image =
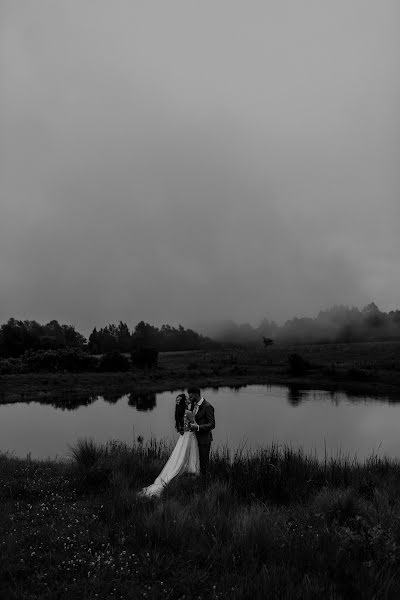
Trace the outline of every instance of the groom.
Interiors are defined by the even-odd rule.
[[[202,475],[206,475],[208,471],[210,450],[212,438],[211,430],[215,428],[214,407],[202,397],[200,388],[192,386],[188,388],[187,392],[191,403],[191,409],[194,414],[195,422],[190,425],[191,430],[195,432],[198,441],[200,465],[200,470]]]

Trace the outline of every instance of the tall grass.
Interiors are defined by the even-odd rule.
[[[209,478],[183,476],[171,482],[159,499],[142,498],[136,493],[157,476],[170,452],[169,445],[155,440],[135,442],[132,446],[114,442],[100,446],[83,439],[71,451],[71,463],[66,465],[38,463],[0,457],[1,501],[0,535],[9,535],[1,560],[2,573],[0,597],[21,598],[101,598],[229,598],[238,599],[254,598],[321,599],[358,598],[375,599],[400,597],[400,467],[398,462],[374,456],[362,464],[344,457],[327,457],[322,461],[286,446],[274,445],[251,452],[243,450],[232,455],[223,447],[212,453]]]
[[[307,454],[300,448],[295,449],[287,445],[272,444],[253,450],[246,450],[245,446],[232,453],[225,447],[220,447],[211,453],[209,481],[221,487],[215,489],[229,489],[232,497],[245,504],[256,501],[281,506],[288,506],[307,502],[322,490],[354,489],[361,497],[370,500],[374,497],[377,489],[394,497],[400,492],[400,461],[374,455],[361,462],[346,455],[326,456],[320,461],[315,454]],[[117,475],[126,479],[131,489],[136,490],[152,482],[162,469],[172,450],[171,444],[152,438],[145,443],[140,439],[131,445],[115,441],[102,445],[97,445],[91,440],[79,440],[70,452],[72,468],[76,476],[83,478],[94,472],[102,472],[109,485]],[[164,492],[165,497],[176,493],[189,500],[193,494],[203,491],[208,481],[187,475],[171,482]],[[91,484],[88,480],[88,492]]]

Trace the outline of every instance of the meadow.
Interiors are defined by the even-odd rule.
[[[213,450],[209,478],[202,479],[185,476],[171,483],[159,500],[138,498],[137,491],[157,477],[171,449],[161,440],[137,441],[130,447],[114,441],[102,447],[83,439],[71,452],[70,461],[60,462],[21,460],[6,454],[0,455],[0,540],[0,598],[6,600],[82,600],[86,598],[153,599],[295,599],[399,598],[400,594],[400,462],[375,456],[360,464],[343,455],[321,461],[298,450],[275,445],[247,454],[244,449],[231,456],[226,448]],[[306,389],[334,389],[356,394],[385,395],[397,401],[400,381],[400,343],[384,343],[277,346],[257,349],[227,348],[222,351],[161,353],[156,369],[134,369],[125,373],[31,373],[0,376],[1,402],[40,400],[72,405],[99,394],[116,399],[127,392],[177,390],[191,383],[204,387],[239,386],[253,383],[290,384]],[[292,369],[288,357],[300,355],[304,369]]]
[[[273,445],[250,455],[241,450],[231,457],[226,449],[216,449],[212,456],[209,478],[185,476],[170,483],[159,500],[140,498],[136,493],[155,478],[171,450],[161,441],[136,441],[131,447],[113,441],[105,446],[97,446],[89,440],[81,440],[72,450],[68,462],[37,462],[0,455],[0,525],[2,549],[0,555],[0,597],[5,600],[83,600],[87,598],[152,599],[289,599],[370,599],[399,598],[400,592],[400,463],[372,456],[361,465],[344,456],[319,461],[297,450]]]

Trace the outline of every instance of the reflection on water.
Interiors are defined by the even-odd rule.
[[[102,396],[103,399],[110,404],[116,404],[121,398],[121,394],[116,392],[114,392],[111,390],[112,391],[107,391],[107,393]]]
[[[295,406],[299,405],[306,397],[307,395],[306,391],[302,390],[299,387],[294,385],[290,385],[288,388],[287,399],[290,405]]]
[[[85,394],[70,396],[66,395],[45,397],[32,400],[22,400],[28,404],[32,402],[55,407],[64,410],[76,410],[81,407],[90,405],[100,398],[109,404],[114,405],[123,399],[127,397],[129,406],[139,411],[151,411],[157,408],[157,397],[162,394],[149,391],[138,392],[132,392],[122,395],[111,390],[101,396],[94,396]],[[355,392],[350,394],[333,390],[329,391],[304,389],[296,383],[286,386],[277,386],[265,384],[257,387],[272,391],[278,388],[286,391],[286,400],[290,406],[295,407],[304,402],[319,399],[329,400],[336,406],[344,402],[359,403],[372,402],[391,403],[396,404],[400,402],[400,398],[376,397],[367,397],[363,394]],[[238,395],[255,386],[247,385],[237,385],[230,387],[208,387],[208,393],[214,395],[223,389],[228,389],[234,396]]]
[[[136,408],[137,411],[152,411],[156,406],[156,392],[148,392],[146,393],[137,394],[131,393],[128,396],[129,400],[128,401],[128,405]]]
[[[47,398],[41,398],[33,400],[27,400],[26,404],[36,403],[50,406],[65,411],[73,411],[83,407],[89,406],[95,402],[99,398],[96,396],[90,396],[86,395],[73,395],[51,396]],[[121,395],[118,395],[118,399],[120,399]]]
[[[400,419],[400,405],[385,398],[376,399],[333,391],[307,390],[297,386],[250,385],[243,386],[203,389],[203,396],[215,406],[216,426],[214,433],[214,446],[226,446],[233,450],[242,447],[251,448],[272,443],[287,444],[324,456],[325,451],[334,454],[339,451],[360,457],[369,456],[380,447],[382,454],[400,457],[400,438],[397,433]],[[99,444],[113,439],[130,443],[141,435],[146,442],[152,437],[172,442],[178,438],[174,425],[175,392],[158,393],[150,392],[132,393],[122,396],[111,392],[103,396],[54,397],[39,401],[0,405],[0,449],[24,456],[31,451],[33,457],[65,456],[68,446],[74,444],[78,438],[92,438]]]

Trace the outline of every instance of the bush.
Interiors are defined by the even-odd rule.
[[[101,357],[98,368],[99,371],[104,372],[127,372],[130,368],[130,363],[128,358],[119,351],[115,350],[105,354]]]
[[[328,524],[336,523],[340,525],[348,524],[350,520],[353,521],[358,518],[369,519],[371,514],[371,508],[358,494],[355,489],[350,488],[340,489],[330,489],[324,486],[316,495],[313,502],[313,507],[314,511],[323,517]]]
[[[105,454],[105,450],[101,447],[95,444],[95,442],[91,439],[79,439],[74,446],[70,446],[70,455],[77,468],[83,470],[94,466]]]
[[[156,367],[158,362],[158,355],[159,353],[157,349],[153,347],[139,347],[131,352],[131,358],[132,364],[138,368],[149,368]]]
[[[309,367],[309,363],[302,358],[299,354],[294,353],[294,354],[289,355],[288,359],[289,367],[289,372],[294,375],[302,376],[308,371]]]
[[[19,358],[9,358],[0,360],[0,375],[5,374],[17,374],[26,372],[26,367],[23,361]]]
[[[75,446],[70,447],[70,455],[72,459],[76,475],[76,483],[78,488],[82,491],[88,491],[107,487],[112,473],[112,466],[106,448],[96,445],[92,439],[81,439],[76,442]]]
[[[49,350],[29,351],[24,354],[22,359],[27,371],[35,372],[39,371],[52,372],[76,372],[93,371],[96,369],[97,359],[91,355],[86,353],[79,349],[61,349],[57,350]]]

